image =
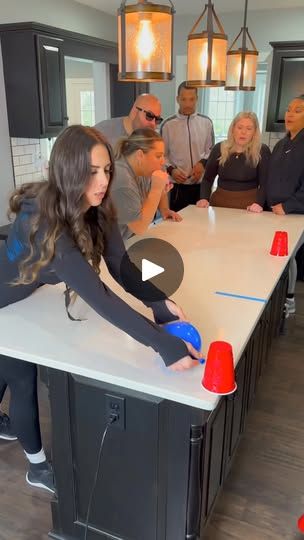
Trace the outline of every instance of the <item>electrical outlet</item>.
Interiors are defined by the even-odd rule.
[[[112,427],[120,429],[125,431],[125,398],[109,394],[105,394],[105,407],[106,421],[108,422],[110,419],[112,414],[114,413],[117,415],[117,419],[112,425]]]

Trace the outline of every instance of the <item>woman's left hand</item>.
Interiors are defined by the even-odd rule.
[[[166,298],[165,303],[170,312],[177,317],[181,321],[189,322],[186,316],[181,307],[176,304],[169,299],[167,299]]]
[[[171,219],[172,221],[177,222],[181,222],[183,218],[182,217],[181,215],[176,212],[175,212],[172,210],[168,209],[162,212],[162,218],[165,220]]]
[[[263,210],[262,205],[261,207],[258,203],[255,203],[251,204],[251,205],[247,207],[247,211],[253,212],[255,213],[259,213],[263,212]]]

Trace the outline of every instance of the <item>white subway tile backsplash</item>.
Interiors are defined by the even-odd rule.
[[[25,145],[29,144],[29,139],[27,138],[17,138],[17,140],[16,138],[17,142],[16,144],[20,146],[21,145]]]
[[[32,182],[33,180],[33,174],[25,174],[27,175],[23,175],[22,178],[22,183],[28,182]]]
[[[36,149],[36,145],[29,144],[29,145],[24,146],[24,153],[28,154],[29,153],[35,153]]]
[[[25,147],[23,146],[15,146],[11,148],[13,149],[12,150],[13,156],[18,156],[26,154],[24,153],[28,153],[30,152],[25,152]]]
[[[19,159],[19,165],[24,165],[28,164],[33,163],[33,155],[31,154],[28,154],[21,156],[17,159]]]
[[[26,182],[39,181],[43,180],[43,167],[46,157],[43,157],[41,153],[41,143],[40,139],[16,138],[11,138],[11,142],[13,159],[13,163],[16,187]]]
[[[35,168],[33,164],[29,164],[27,165],[23,165],[17,166],[14,168],[15,172],[15,175],[18,176],[28,174],[35,172]]]

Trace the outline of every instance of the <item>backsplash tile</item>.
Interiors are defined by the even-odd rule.
[[[49,153],[48,143],[43,139],[11,138],[11,143],[15,184],[17,187],[26,182],[41,181],[47,178],[47,173]]]

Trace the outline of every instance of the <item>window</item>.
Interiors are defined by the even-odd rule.
[[[215,136],[215,142],[223,141],[226,138],[229,126],[232,120],[237,113],[242,107],[238,108],[239,96],[240,92],[225,91],[223,87],[217,88],[210,88],[202,91],[202,101],[201,106],[203,113],[210,117],[213,121]]]
[[[226,91],[223,87],[215,88],[207,88],[202,90],[201,107],[201,111],[212,119],[214,125],[215,137],[215,142],[219,142],[226,138],[229,126],[236,114],[242,111],[251,111],[256,113],[259,120],[260,127],[262,130],[266,85],[267,64],[261,63],[258,67],[256,83],[256,89],[254,92],[234,91]]]

